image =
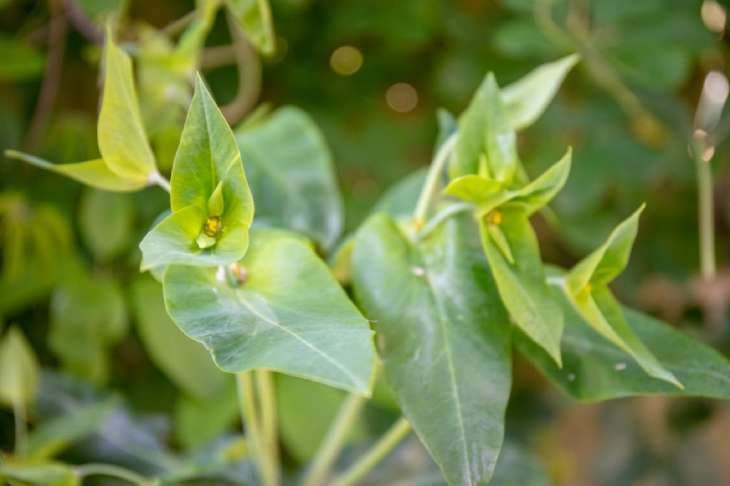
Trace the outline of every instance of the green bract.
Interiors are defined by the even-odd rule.
[[[560,341],[562,330],[562,313],[546,283],[536,236],[529,222],[530,215],[545,206],[564,185],[570,169],[571,155],[569,150],[563,158],[535,180],[520,187],[515,188],[485,175],[467,175],[452,180],[445,190],[445,193],[474,204],[474,212],[480,228],[482,243],[501,297],[515,323],[552,356],[556,363],[560,364]]]
[[[248,232],[253,219],[254,208],[252,196],[247,183],[239,150],[231,130],[204,84],[203,80],[198,75],[193,97],[175,158],[171,181],[171,213],[146,235],[140,245],[143,255],[142,270],[170,264],[182,264],[198,266],[223,265],[233,263],[242,258],[248,246]]]
[[[610,234],[606,242],[576,265],[565,277],[564,292],[582,318],[595,330],[618,347],[630,354],[649,375],[670,382],[682,389],[682,384],[677,380],[672,372],[666,370],[639,338],[626,320],[619,304],[608,287],[609,283],[622,272],[628,263],[630,253],[638,228],[638,221],[643,205]]]
[[[501,303],[475,235],[464,218],[450,220],[416,245],[412,244],[392,218],[383,213],[370,218],[357,234],[354,255],[354,283],[358,298],[383,340],[381,349],[387,380],[405,414],[450,484],[475,484],[488,481],[494,469],[504,435],[504,416],[511,385],[511,365],[508,317]]]
[[[16,327],[10,327],[0,344],[0,403],[10,407],[24,407],[34,400],[37,391],[39,380],[39,366],[33,351],[23,335]]]
[[[375,356],[372,341],[372,333],[367,322],[350,302],[326,267],[310,248],[299,239],[279,232],[262,229],[254,233],[249,251],[240,263],[227,270],[220,268],[197,268],[175,265],[169,267],[164,276],[164,289],[167,308],[173,319],[188,336],[204,344],[212,353],[217,365],[225,371],[240,372],[257,368],[265,368],[310,379],[365,395],[370,393]]]

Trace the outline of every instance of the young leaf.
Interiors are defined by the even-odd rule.
[[[214,364],[209,354],[204,348],[181,332],[167,314],[164,304],[162,286],[149,277],[143,276],[132,284],[132,300],[136,316],[137,330],[148,354],[157,367],[163,371],[169,379],[188,395],[194,399],[201,400],[221,394],[221,389],[234,388],[234,382],[231,376],[220,371]]]
[[[171,264],[182,264],[200,266],[225,265],[237,261],[245,254],[248,244],[248,231],[253,219],[253,201],[244,172],[240,153],[231,130],[204,84],[203,80],[198,75],[193,97],[175,158],[171,182],[171,214],[151,230],[139,245],[143,254],[142,269],[146,270],[156,266]],[[215,200],[218,186],[222,183],[222,200],[216,202],[224,211],[219,215],[210,214],[212,196]]]
[[[639,395],[699,396],[726,400],[730,399],[730,362],[718,352],[666,324],[651,317],[626,307],[621,307],[621,311],[639,339],[655,352],[657,360],[683,384],[685,388],[680,388],[671,383],[650,377],[627,352],[611,344],[593,329],[585,324],[566,299],[561,297],[562,305],[566,318],[566,325],[562,340],[563,368],[558,368],[544,351],[525,336],[515,336],[519,351],[551,380],[567,393],[578,400],[600,401]]]
[[[443,192],[446,195],[477,204],[484,204],[494,200],[496,195],[502,191],[503,187],[499,182],[476,174],[470,174],[452,179]]]
[[[577,54],[572,54],[556,61],[544,64],[535,69],[522,78],[505,87],[502,91],[502,99],[512,127],[518,131],[528,127],[540,117],[556,93],[568,73],[580,58]]]
[[[33,165],[68,177],[77,181],[96,188],[109,191],[126,192],[136,191],[148,185],[148,180],[143,181],[137,178],[129,179],[120,176],[110,170],[102,159],[97,159],[84,162],[61,164],[56,164],[34,156],[13,150],[6,150],[5,155],[9,158],[23,161]]]
[[[479,172],[480,159],[486,156],[487,174],[483,174],[500,183],[509,183],[519,168],[519,162],[516,150],[516,139],[514,131],[510,125],[494,75],[489,73],[460,119],[458,138],[449,169],[451,178]]]
[[[559,366],[561,362],[560,351],[560,341],[563,325],[563,317],[560,307],[546,282],[538,244],[536,236],[525,214],[521,210],[507,209],[501,212],[499,226],[504,235],[514,261],[511,263],[500,248],[500,244],[494,241],[487,229],[488,223],[482,221],[481,226],[482,245],[493,274],[500,295],[515,324],[523,330],[528,336],[545,349]]]
[[[572,150],[569,148],[563,157],[546,171],[533,181],[514,191],[510,191],[509,205],[519,207],[528,216],[541,209],[547,205],[564,186],[569,175],[571,166]]]
[[[238,21],[239,25],[244,33],[254,46],[263,54],[268,56],[273,54],[275,49],[275,38],[272,19],[271,12],[268,0],[227,0],[228,7]]]
[[[585,288],[587,284],[596,285],[607,285],[623,271],[628,263],[631,251],[638,229],[638,220],[644,208],[644,204],[630,216],[615,228],[604,243],[581,261],[566,275],[566,284],[571,293],[576,294]]]
[[[248,252],[238,267],[229,270],[229,275],[214,269],[169,266],[164,278],[165,301],[170,315],[184,333],[205,345],[221,369],[235,373],[257,368],[265,368],[320,382],[365,395],[369,394],[375,359],[371,331],[366,321],[348,299],[327,268],[308,245],[281,232],[261,229],[255,232]]]
[[[410,242],[390,216],[381,213],[373,216],[357,233],[354,256],[354,281],[356,294],[383,341],[381,352],[387,379],[409,421],[450,484],[475,484],[488,481],[493,472],[503,440],[505,410],[511,386],[510,331],[507,314],[502,306],[475,236],[469,233],[470,221],[463,217],[449,219],[416,245]]]
[[[10,407],[27,405],[35,399],[39,382],[39,365],[31,347],[21,332],[15,327],[10,327],[0,345],[0,402]]]
[[[41,486],[81,486],[81,479],[71,466],[57,462],[27,463],[17,463],[5,462],[0,465],[0,479]]]
[[[104,85],[102,101],[98,124],[98,143],[102,158],[110,171],[127,180],[145,185],[156,171],[155,160],[144,129],[135,87],[131,61],[128,55],[113,42],[111,32],[107,32],[104,61]]]
[[[324,249],[329,251],[341,235],[344,223],[342,198],[335,177],[332,156],[321,132],[309,115],[296,107],[284,107],[277,110],[266,119],[253,127],[237,130],[237,139],[241,152],[246,159],[246,174],[253,193],[256,207],[257,221],[303,233],[311,237]]]

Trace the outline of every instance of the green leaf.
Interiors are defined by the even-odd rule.
[[[372,213],[384,212],[389,214],[395,219],[411,218],[416,206],[418,198],[426,178],[426,170],[417,170],[406,176],[387,189],[385,193],[378,201],[373,208]]]
[[[63,415],[40,424],[29,434],[20,452],[24,458],[36,461],[48,459],[55,456],[72,444],[98,431],[118,403],[113,399],[72,408],[67,415]]]
[[[0,58],[4,60],[0,66],[0,80],[7,81],[18,81],[38,76],[42,73],[45,61],[43,54],[36,49],[18,40],[1,34],[0,39]]]
[[[21,332],[15,327],[10,327],[0,345],[0,403],[10,406],[26,406],[34,400],[38,389],[39,379],[39,365],[32,349]]]
[[[296,107],[283,107],[266,119],[253,127],[237,131],[237,139],[241,152],[246,160],[246,173],[252,189],[256,206],[257,223],[264,223],[304,233],[312,238],[324,249],[330,251],[343,230],[343,204],[334,173],[332,157],[322,134],[309,115]]]
[[[489,178],[474,174],[470,174],[452,179],[444,190],[444,194],[450,196],[469,202],[477,204],[484,204],[493,201],[497,195],[503,188],[502,184]]]
[[[156,172],[155,159],[145,133],[134,83],[131,60],[127,54],[113,42],[111,32],[107,32],[104,61],[104,88],[98,123],[98,143],[102,158],[109,169],[122,178],[143,185],[149,181],[150,176]]]
[[[4,463],[0,464],[0,479],[5,479],[22,482],[28,484],[50,486],[80,486],[81,480],[73,469],[69,466],[61,463],[53,462],[43,462],[39,463]]]
[[[566,284],[570,293],[576,294],[582,291],[588,284],[595,285],[607,285],[617,277],[627,266],[632,248],[638,229],[638,220],[644,208],[644,204],[630,216],[615,228],[604,243],[573,267],[566,277]]]
[[[275,38],[271,12],[268,0],[226,0],[229,8],[233,14],[242,30],[252,44],[263,54],[268,56],[273,54],[275,50]]]
[[[516,136],[507,116],[506,110],[494,75],[489,73],[479,88],[465,111],[460,118],[458,138],[450,164],[449,173],[452,178],[479,172],[500,183],[509,183],[520,167],[516,149]],[[486,174],[480,172],[480,160],[486,156]]]
[[[162,286],[149,277],[144,276],[137,279],[132,286],[132,300],[136,316],[137,330],[147,352],[154,363],[178,387],[191,397],[200,401],[215,395],[221,395],[222,390],[235,388],[233,378],[216,367],[207,351],[198,343],[194,341],[181,332],[167,314],[164,304]]]
[[[595,287],[589,292],[582,292],[575,296],[569,295],[569,299],[581,317],[600,334],[633,357],[636,361],[650,376],[667,381],[678,387],[682,387],[673,374],[665,369],[652,353],[636,335],[625,319],[618,302],[606,286]]]
[[[233,373],[259,368],[265,368],[320,382],[361,394],[369,394],[375,359],[371,331],[367,323],[347,297],[327,268],[310,247],[294,237],[262,229],[255,231],[250,248],[238,269],[230,270],[227,277],[224,272],[196,267],[169,266],[164,278],[164,291],[167,308],[174,321],[188,336],[204,344],[220,368]]]
[[[529,182],[521,188],[514,191],[510,191],[510,196],[508,200],[510,207],[518,207],[528,216],[541,209],[547,205],[564,186],[570,173],[572,154],[572,150],[569,148],[561,159],[533,181]]]
[[[508,316],[501,303],[475,235],[468,233],[471,221],[467,218],[450,218],[416,245],[410,242],[390,216],[379,214],[370,218],[357,234],[354,256],[354,284],[358,299],[375,326],[382,344],[381,350],[387,381],[394,392],[404,413],[450,484],[475,484],[488,481],[493,472],[503,440],[504,415],[511,384],[511,366]]]
[[[109,277],[101,275],[90,276],[83,270],[76,270],[76,274],[67,279],[62,285],[54,291],[51,302],[51,325],[49,335],[49,345],[54,354],[59,357],[65,370],[75,375],[96,383],[104,383],[108,377],[109,369],[109,349],[125,336],[127,329],[127,314],[124,299],[117,282]]]
[[[248,231],[253,219],[253,201],[244,172],[240,153],[231,130],[204,84],[202,78],[198,75],[193,97],[175,158],[171,181],[171,204],[172,214],[163,220],[146,235],[140,245],[143,254],[142,269],[146,270],[156,266],[171,264],[182,264],[200,266],[225,265],[237,261],[245,254],[248,244]],[[209,214],[209,203],[220,183],[222,183],[222,202],[216,203],[225,208],[221,215]]]
[[[305,463],[313,457],[337,415],[345,396],[343,392],[321,384],[284,375],[276,375],[276,390],[278,413],[281,437],[286,449],[290,453],[301,463]],[[350,441],[364,436],[366,432],[365,423],[361,418],[353,426],[348,436]]]
[[[502,91],[502,99],[511,124],[514,130],[518,131],[531,125],[540,117],[556,93],[568,73],[580,58],[576,53],[555,61],[541,65],[520,79],[505,87]]]
[[[129,179],[121,177],[110,170],[102,159],[96,159],[84,162],[61,164],[56,164],[31,155],[13,150],[6,150],[5,155],[9,158],[23,161],[33,165],[65,176],[87,185],[108,191],[129,192],[136,191],[148,185],[148,180]]]
[[[482,222],[481,227],[482,244],[500,295],[515,324],[548,352],[559,366],[561,361],[560,352],[560,341],[563,325],[563,317],[560,307],[546,282],[537,239],[527,217],[522,211],[514,209],[502,210],[499,226],[503,233],[514,260],[513,264],[506,258],[487,230],[488,223]]]
[[[639,339],[653,350],[659,362],[684,385],[683,389],[668,382],[652,378],[632,359],[631,355],[610,343],[593,329],[585,324],[566,299],[562,299],[566,320],[566,325],[562,340],[563,368],[558,368],[538,346],[523,336],[517,338],[518,350],[552,381],[574,398],[587,401],[600,401],[635,395],[700,396],[726,400],[730,399],[730,362],[718,352],[661,321],[626,307],[621,308],[628,324],[636,333]]]
[[[134,208],[130,199],[123,195],[89,189],[85,189],[81,199],[79,223],[82,237],[96,258],[102,261],[106,261],[118,256],[129,247],[129,243],[132,236],[132,228],[134,213]]]

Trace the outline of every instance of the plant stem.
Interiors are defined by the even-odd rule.
[[[13,404],[13,408],[15,431],[15,451],[19,456],[24,448],[27,435],[26,416],[24,405],[18,400],[14,400]]]
[[[332,486],[346,486],[353,485],[364,477],[390,452],[395,448],[401,440],[405,438],[412,429],[410,424],[405,418],[401,417],[378,441],[371,449],[344,473],[332,481]]]
[[[714,278],[716,273],[714,223],[713,186],[711,169],[709,160],[704,160],[698,150],[695,150],[695,161],[697,173],[699,234],[700,243],[699,244],[701,272],[703,278],[708,279]]]
[[[420,228],[425,222],[428,211],[434,199],[441,175],[458,138],[457,133],[454,133],[439,147],[433,159],[421,192],[414,212],[413,219],[416,228]]]
[[[247,442],[253,451],[256,458],[259,469],[262,482],[265,486],[276,486],[278,472],[272,475],[271,468],[268,464],[261,424],[256,404],[256,397],[253,379],[254,372],[251,371],[236,374],[237,379],[240,407],[243,421],[245,425],[246,436]]]
[[[115,465],[91,463],[79,466],[75,469],[81,480],[85,477],[96,475],[108,476],[118,478],[140,486],[151,484],[153,482],[135,472]]]
[[[170,193],[171,189],[170,182],[158,172],[154,170],[150,175],[148,180],[150,184],[154,184],[160,187],[166,191],[166,192]]]
[[[305,486],[317,486],[323,484],[329,473],[331,466],[334,463],[359,415],[359,413],[366,401],[366,399],[362,396],[353,393],[349,395],[340,408],[337,417],[329,429],[314,458],[309,471],[302,484]]]
[[[264,369],[256,370],[256,384],[261,407],[262,443],[262,459],[265,460],[265,467],[268,471],[263,475],[271,480],[271,484],[279,484],[279,454],[277,424],[277,418],[275,394],[272,376],[272,372]]]

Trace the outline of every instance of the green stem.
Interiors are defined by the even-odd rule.
[[[259,469],[262,482],[265,486],[276,486],[276,476],[271,476],[271,470],[268,464],[261,424],[256,405],[256,397],[253,380],[253,371],[242,372],[237,374],[237,379],[240,407],[245,428],[247,441],[254,453]]]
[[[405,418],[401,417],[369,451],[354,464],[344,473],[332,481],[332,486],[349,486],[354,484],[364,477],[390,452],[405,438],[412,429],[410,424]]]
[[[266,470],[264,477],[269,479],[267,484],[279,484],[279,479],[280,461],[279,456],[276,403],[275,394],[272,376],[272,372],[264,369],[256,370],[256,384],[261,407],[262,445],[262,459],[265,465],[262,465]]]
[[[21,454],[24,449],[27,435],[26,416],[24,404],[19,401],[21,400],[13,400],[13,408],[15,431],[15,451],[17,455]]]
[[[704,279],[711,279],[715,277],[716,272],[715,249],[714,222],[713,185],[711,169],[709,160],[703,160],[702,155],[699,150],[695,149],[695,161],[697,172],[698,194],[698,217],[699,221],[700,257],[701,273]]]
[[[152,484],[152,481],[132,471],[115,465],[91,463],[79,466],[75,469],[80,479],[90,476],[97,475],[112,477],[124,480],[136,485],[141,486]]]
[[[346,441],[350,432],[357,419],[362,408],[366,401],[365,397],[353,393],[349,395],[342,405],[335,420],[328,431],[315,456],[309,471],[303,482],[303,486],[317,486],[323,484],[328,475],[332,465],[335,461]]]
[[[458,139],[457,133],[454,133],[439,147],[433,159],[421,192],[414,212],[413,219],[416,228],[420,228],[425,222],[428,211],[434,199],[441,175]]]

